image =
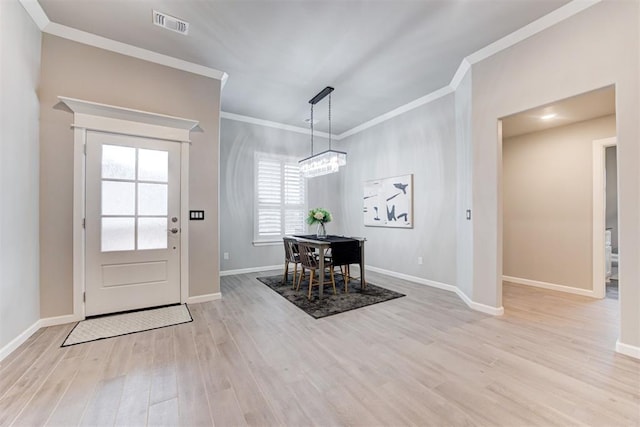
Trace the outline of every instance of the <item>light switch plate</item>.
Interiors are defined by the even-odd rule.
[[[204,220],[205,216],[204,214],[204,210],[190,210],[190,220]]]

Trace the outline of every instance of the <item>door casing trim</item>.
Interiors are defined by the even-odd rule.
[[[72,125],[74,132],[73,234],[73,321],[83,320],[85,316],[84,294],[85,290],[85,231],[84,227],[85,211],[86,149],[87,131],[96,131],[174,141],[181,144],[181,169],[180,173],[181,183],[180,210],[182,219],[181,223],[180,288],[180,303],[186,303],[189,297],[189,162],[190,132],[199,125],[197,121],[86,101],[59,96],[58,99],[74,112],[74,121]]]
[[[592,200],[593,205],[592,224],[593,229],[592,240],[592,286],[595,298],[605,298],[606,294],[605,250],[606,204],[606,193],[605,188],[606,184],[605,169],[605,151],[607,147],[617,146],[617,137],[611,137],[593,141],[592,157],[593,161],[593,184],[592,189],[593,193]]]

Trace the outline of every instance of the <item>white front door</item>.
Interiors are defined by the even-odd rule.
[[[87,132],[86,159],[86,291],[85,314],[89,316],[169,304],[180,303],[180,144],[175,142],[97,132]]]

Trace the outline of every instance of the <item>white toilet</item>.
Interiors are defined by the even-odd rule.
[[[606,282],[609,282],[612,274],[612,250],[611,235],[612,237],[611,229],[606,229],[605,234],[605,274]]]

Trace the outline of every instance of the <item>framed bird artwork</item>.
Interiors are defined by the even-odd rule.
[[[413,228],[413,174],[399,176],[365,181],[364,186],[363,204],[364,222],[364,226],[372,226],[402,228]]]

